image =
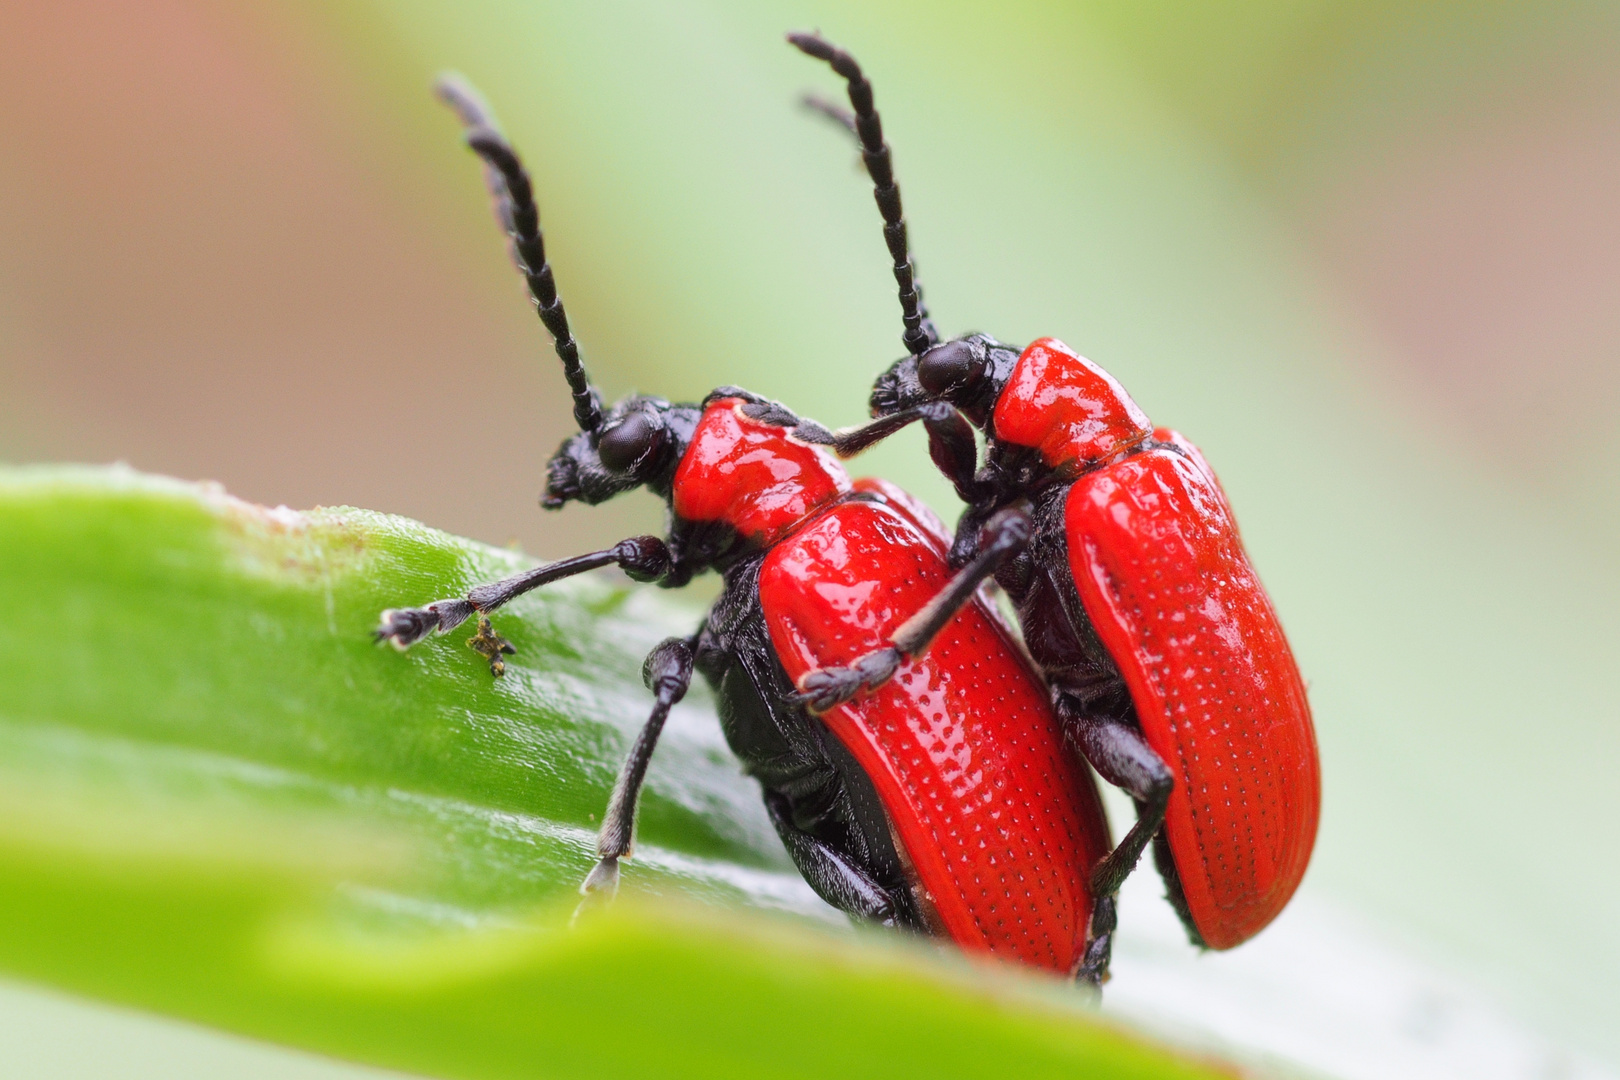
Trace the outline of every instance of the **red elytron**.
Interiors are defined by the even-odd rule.
[[[961,946],[994,952],[1060,972],[1071,973],[1082,959],[1091,906],[1089,869],[1108,852],[1108,831],[1093,780],[1063,739],[1040,678],[1016,657],[1002,627],[975,600],[941,633],[925,656],[900,668],[892,680],[871,695],[831,708],[821,718],[871,779],[942,931]],[[948,539],[927,527],[897,499],[887,504],[850,500],[815,518],[766,555],[758,585],[772,642],[788,676],[795,680],[816,668],[845,664],[876,647],[949,580]],[[856,487],[881,492],[888,486],[859,481]]]
[[[699,670],[713,687],[726,740],[762,789],[767,812],[794,862],[820,896],[855,916],[944,936],[962,946],[1067,974],[1079,968],[1089,949],[1091,867],[1111,848],[1108,828],[1092,777],[1071,753],[1039,676],[989,608],[973,596],[927,655],[903,666],[881,691],[817,717],[797,698],[794,679],[816,667],[847,662],[885,642],[907,614],[949,582],[948,539],[938,521],[896,489],[875,480],[851,484],[835,454],[840,436],[735,387],[715,391],[701,407],[632,395],[605,412],[583,370],[545,257],[527,174],[470,89],[451,82],[441,90],[469,127],[468,142],[486,163],[499,214],[564,366],[580,428],[549,462],[545,506],[599,502],[640,486],[666,498],[671,511],[668,537],[645,536],[472,589],[465,597],[384,613],[376,636],[402,648],[477,616],[479,631],[470,641],[499,675],[511,646],[496,634],[487,616],[518,595],[569,575],[615,563],[636,579],[677,587],[705,569],[722,574],[723,589],[695,634],[660,643],[643,670],[656,702],[619,775],[598,837],[598,862],[585,881],[587,891],[611,892],[630,848],[638,793],[667,714]]]
[[[855,452],[916,420],[925,423],[932,456],[967,504],[949,557],[959,572],[916,605],[880,648],[799,677],[803,697],[816,709],[832,709],[886,684],[900,663],[920,655],[983,581],[994,575],[1018,610],[1026,644],[1049,684],[1054,705],[1078,748],[1103,777],[1133,795],[1138,822],[1092,873],[1094,949],[1082,964],[1081,977],[1102,978],[1117,889],[1148,843],[1193,942],[1215,949],[1238,945],[1268,924],[1291,898],[1308,865],[1318,823],[1320,780],[1316,742],[1303,684],[1277,616],[1247,557],[1223,492],[1198,450],[1174,432],[1156,429],[1113,377],[1054,339],[1041,339],[1020,352],[979,333],[940,344],[911,278],[897,190],[867,81],[852,58],[815,38],[793,43],[833,66],[849,83],[853,128],[862,141],[897,268],[909,355],[878,379],[870,399],[874,420],[862,430],[841,433],[843,451]],[[979,464],[973,427],[985,432],[986,456]]]
[[[1198,451],[1175,432],[1141,426],[1122,439],[1116,435],[1139,411],[1110,378],[1049,338],[1026,348],[995,411],[997,437],[1022,446],[1036,443],[1049,467],[1082,470],[1067,492],[1063,518],[1070,570],[1085,612],[1128,687],[1143,738],[1174,775],[1163,826],[1189,914],[1205,945],[1219,950],[1239,944],[1267,925],[1286,905],[1306,870],[1317,826],[1320,786],[1314,733],[1303,684],[1274,610],[1245,553],[1223,493]],[[1115,408],[1100,413],[1114,423],[1100,439],[1088,430],[1098,412],[1060,409],[1044,430],[1000,421],[1027,418],[1039,393],[1017,394],[1020,373],[1039,364],[1055,382],[1077,372],[1106,379]],[[1100,393],[1084,406],[1109,401]],[[1051,435],[1066,432],[1060,449]]]

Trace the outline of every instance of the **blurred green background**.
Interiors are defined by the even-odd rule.
[[[870,378],[897,354],[899,322],[868,187],[842,134],[794,106],[800,91],[836,89],[827,72],[781,43],[783,30],[818,26],[867,65],[894,149],[923,284],[943,332],[983,329],[1014,342],[1055,334],[1111,369],[1155,419],[1193,437],[1220,473],[1307,674],[1321,738],[1326,790],[1321,838],[1306,889],[1353,910],[1479,986],[1527,1024],[1620,1068],[1620,866],[1616,866],[1620,565],[1620,8],[1598,3],[939,3],[434,3],[13,0],[0,20],[0,459],[127,461],[273,504],[359,504],[554,556],[658,525],[651,499],[544,515],[533,505],[545,458],[568,429],[561,378],[491,226],[474,165],[425,88],[436,70],[456,67],[483,87],[534,170],[553,263],[593,374],[611,396],[631,388],[691,399],[725,381],[746,385],[833,425],[860,419]],[[863,463],[955,513],[918,440],[906,438]]]

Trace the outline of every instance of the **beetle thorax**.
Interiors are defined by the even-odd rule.
[[[721,398],[708,404],[675,473],[671,505],[676,516],[694,523],[722,523],[733,527],[747,542],[762,547],[773,543],[831,501],[851,490],[850,480],[835,456],[824,448],[805,443],[780,426],[745,416],[742,398]]]
[[[1044,337],[1025,348],[997,400],[993,416],[993,434],[997,440],[1039,450],[1045,463],[1052,468],[1082,468],[1107,459],[1142,442],[1152,431],[1148,418],[1112,376],[1056,339]]]

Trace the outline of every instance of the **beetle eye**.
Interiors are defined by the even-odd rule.
[[[654,449],[663,433],[662,423],[644,412],[635,412],[601,434],[597,449],[600,462],[609,470],[619,473],[628,473]]]
[[[951,392],[969,388],[984,376],[985,360],[969,341],[955,340],[930,348],[918,358],[917,375],[922,388],[930,395],[937,398],[946,396]]]

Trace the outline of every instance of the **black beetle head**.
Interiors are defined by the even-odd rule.
[[[971,334],[930,347],[919,355],[906,357],[898,361],[877,379],[868,402],[874,418],[889,415],[929,402],[944,401],[963,411],[976,423],[981,423],[1010,374],[1019,353],[983,334]]]
[[[677,463],[690,440],[697,412],[692,406],[678,406],[658,397],[632,395],[615,404],[596,431],[581,432],[566,439],[548,463],[548,483],[541,505],[554,510],[575,499],[593,505],[640,486],[648,486],[661,495],[667,495]]]

